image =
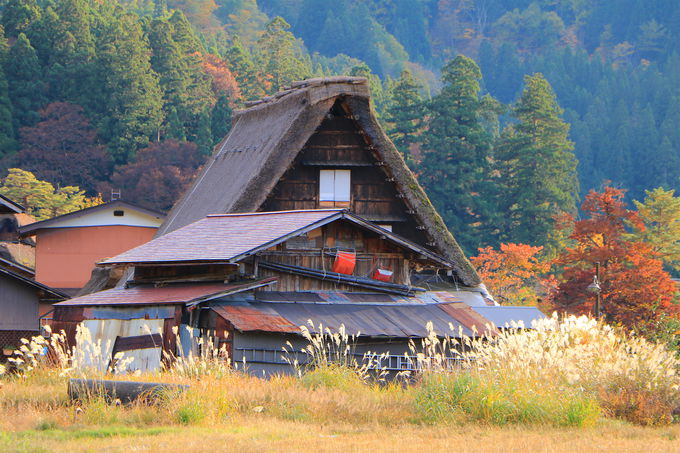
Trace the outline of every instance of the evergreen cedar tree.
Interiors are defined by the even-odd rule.
[[[573,222],[573,231],[570,236],[575,245],[567,248],[557,259],[556,263],[563,268],[563,273],[554,298],[555,307],[568,312],[582,314],[592,314],[595,296],[585,290],[593,280],[596,264],[600,262],[601,311],[608,322],[618,323],[631,328],[643,328],[657,321],[665,315],[677,318],[680,314],[677,304],[672,303],[678,289],[665,270],[657,254],[650,244],[628,240],[626,230],[627,224],[640,230],[645,228],[639,214],[625,208],[623,191],[608,186],[602,193],[592,191],[587,195],[581,207],[586,216],[583,220]]]
[[[561,118],[563,111],[559,106],[552,88],[541,73],[526,77],[526,85],[522,95],[513,110],[513,115],[517,120],[516,124],[505,129],[496,148],[495,161],[500,176],[499,180],[497,213],[504,213],[499,220],[504,223],[502,239],[506,241],[536,245],[551,245],[551,233],[554,227],[554,219],[557,214],[575,212],[578,193],[578,184],[573,144],[568,138],[569,125]]]
[[[492,138],[483,126],[481,118],[484,104],[479,97],[481,73],[475,61],[463,56],[458,56],[442,68],[442,79],[445,84],[441,91],[429,104],[427,129],[423,137],[423,155],[419,178],[447,225],[465,250],[473,250],[480,243],[479,239],[488,232],[484,230],[492,226],[492,194],[490,190],[492,185],[489,181]]]
[[[410,71],[404,70],[390,90],[391,98],[385,109],[384,120],[387,125],[386,131],[399,151],[403,154],[407,163],[413,166],[410,147],[418,142],[424,123],[425,110],[422,97],[420,93],[423,88],[413,77]]]
[[[674,195],[674,190],[665,190],[660,187],[650,191],[645,191],[646,196],[643,202],[635,200],[634,203],[645,228],[636,228],[629,236],[632,240],[647,243],[664,263],[669,268],[676,272],[680,271],[680,197]]]

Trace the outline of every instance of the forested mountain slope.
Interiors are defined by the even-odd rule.
[[[469,251],[480,245],[527,239],[545,245],[555,213],[574,211],[578,197],[608,181],[627,190],[629,199],[642,199],[645,188],[680,188],[680,3],[673,0],[285,0],[105,0],[0,0],[2,33],[0,52],[0,148],[3,168],[19,167],[58,187],[77,185],[91,195],[121,188],[125,199],[167,210],[217,142],[228,130],[232,109],[304,77],[340,74],[369,76],[378,115],[450,225]],[[539,221],[529,221],[523,211],[536,208]],[[524,159],[540,163],[523,172]],[[546,126],[532,131],[532,120]]]

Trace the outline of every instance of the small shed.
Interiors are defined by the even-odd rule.
[[[36,245],[35,252],[36,280],[71,295],[76,294],[90,279],[92,270],[97,262],[149,241],[154,235],[164,219],[164,214],[121,201],[117,200],[23,226],[18,230],[23,238],[34,237]]]
[[[0,347],[4,350],[19,346],[21,338],[29,338],[39,334],[41,325],[40,316],[50,310],[52,304],[68,298],[66,294],[35,281],[31,278],[26,270],[13,263],[8,263],[3,260],[0,264]],[[0,360],[4,360],[7,356],[0,353]]]

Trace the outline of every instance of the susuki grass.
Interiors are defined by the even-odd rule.
[[[470,426],[482,425],[550,427],[554,429],[583,429],[611,418],[644,425],[668,425],[672,408],[679,404],[678,360],[663,347],[623,333],[587,318],[553,318],[535,325],[533,329],[508,329],[496,336],[482,339],[440,337],[434,332],[420,344],[413,344],[412,362],[418,366],[406,379],[386,379],[376,362],[354,361],[352,338],[343,331],[331,332],[320,327],[315,335],[306,330],[309,343],[306,364],[295,363],[298,373],[262,379],[232,369],[225,351],[214,346],[213,340],[205,339],[199,354],[169,360],[163,371],[138,375],[118,374],[114,378],[189,384],[188,392],[168,392],[153,404],[117,405],[97,394],[77,404],[67,400],[66,387],[69,376],[109,376],[117,370],[105,370],[76,350],[59,346],[59,337],[51,337],[49,360],[40,354],[41,339],[29,340],[21,351],[18,371],[0,375],[0,431],[46,433],[106,429],[114,430],[160,428],[191,429],[248,425],[253,420],[267,419],[274,425],[295,422],[311,427],[328,426],[372,427],[376,431],[395,428],[428,430],[452,424]],[[445,359],[456,355],[455,366]]]

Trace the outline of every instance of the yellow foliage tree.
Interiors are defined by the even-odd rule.
[[[104,203],[101,197],[86,197],[84,192],[76,186],[67,186],[55,189],[51,183],[37,179],[33,173],[17,168],[12,168],[2,182],[0,193],[25,207],[28,213],[38,220],[42,220]]]
[[[629,239],[638,242],[643,242],[651,246],[661,260],[668,266],[676,271],[680,271],[680,197],[674,196],[674,190],[665,190],[661,187],[650,191],[645,191],[646,196],[643,202],[635,201],[639,216],[644,224],[644,229],[637,228],[629,235]]]
[[[502,304],[525,305],[538,305],[543,295],[549,293],[556,284],[554,277],[542,277],[550,270],[550,263],[540,261],[537,255],[544,249],[524,244],[502,243],[499,251],[489,247],[479,249],[479,255],[471,258],[482,280],[496,300]]]

